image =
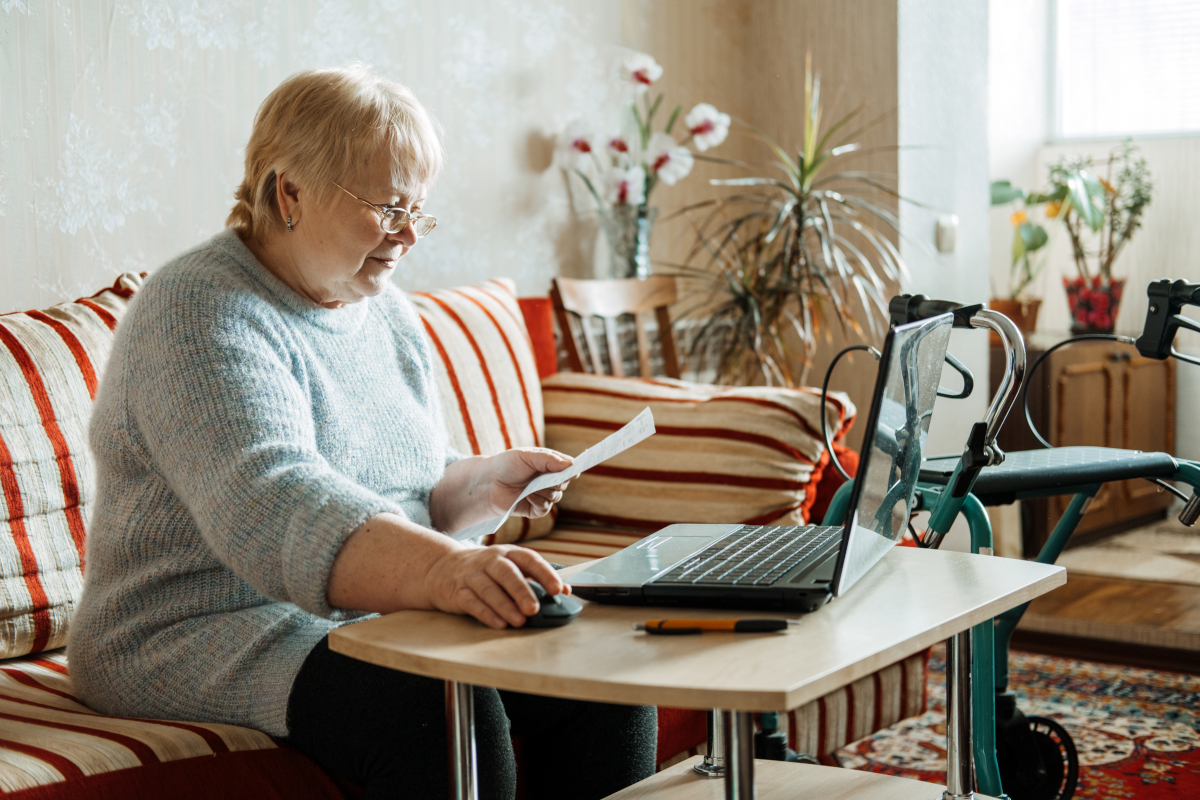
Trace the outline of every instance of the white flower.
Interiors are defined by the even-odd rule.
[[[671,136],[659,131],[650,138],[643,160],[650,172],[663,180],[668,185],[674,185],[677,181],[690,173],[694,163],[694,157],[688,149],[677,144]]]
[[[686,116],[684,120],[698,151],[703,152],[709,148],[721,144],[727,137],[730,124],[730,115],[720,112],[712,105],[705,103],[699,103]]]
[[[660,78],[663,72],[662,66],[658,64],[651,55],[640,53],[635,53],[625,60],[620,66],[620,75],[622,79],[633,84],[639,95],[643,93],[656,81]]]
[[[596,148],[598,138],[582,120],[576,120],[570,124],[559,138],[558,145],[556,149],[556,160],[563,169],[585,170]]]
[[[624,204],[639,205],[645,201],[645,172],[641,166],[634,166],[628,169],[617,167],[609,170],[605,177],[605,199],[613,205]]]

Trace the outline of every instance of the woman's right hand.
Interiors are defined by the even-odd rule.
[[[569,593],[569,586],[563,582],[554,569],[536,551],[513,545],[494,545],[487,547],[462,547],[447,552],[435,561],[426,575],[426,592],[432,606],[445,612],[470,615],[492,628],[518,627],[524,624],[526,617],[537,612],[538,602],[525,576],[540,583],[548,594]]]

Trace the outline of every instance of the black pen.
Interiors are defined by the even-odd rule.
[[[698,634],[704,632],[773,632],[785,630],[789,624],[798,624],[798,620],[776,619],[765,619],[718,620],[708,619],[674,619],[648,620],[643,623],[634,623],[634,630],[643,631],[649,634],[666,635],[677,635]]]

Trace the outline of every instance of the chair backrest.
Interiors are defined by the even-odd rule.
[[[585,347],[592,373],[605,374],[592,327],[591,317],[598,317],[602,320],[612,376],[624,376],[617,322],[619,317],[626,314],[634,315],[640,377],[652,377],[649,334],[647,329],[651,313],[656,317],[664,373],[673,379],[681,376],[667,307],[678,299],[676,278],[667,276],[652,276],[644,279],[592,280],[557,278],[552,279],[551,295],[572,371],[587,372],[581,352]]]

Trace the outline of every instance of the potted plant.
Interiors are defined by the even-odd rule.
[[[1030,289],[1044,268],[1049,250],[1047,246],[1049,237],[1044,226],[1029,219],[1032,208],[1026,205],[1026,192],[1005,179],[991,183],[991,202],[993,206],[1016,205],[1009,217],[1013,227],[1008,292],[1004,297],[996,296],[989,301],[989,307],[1009,317],[1024,335],[1035,331],[1041,299],[1032,295]],[[999,344],[999,339],[993,332],[992,339]]]
[[[650,195],[660,182],[671,186],[689,174],[694,164],[693,147],[698,154],[722,143],[728,134],[731,118],[708,103],[697,104],[683,119],[684,139],[677,142],[674,132],[683,107],[676,105],[661,132],[652,127],[664,97],[661,93],[651,102],[648,91],[664,72],[651,55],[636,52],[619,65],[619,75],[632,91],[629,123],[605,134],[597,132],[581,119],[570,124],[559,141],[558,163],[583,183],[594,200],[609,247],[612,278],[647,277],[651,272],[649,257],[650,238],[658,210],[648,204]]]
[[[704,318],[692,345],[693,358],[715,360],[717,382],[794,386],[805,381],[810,353],[822,325],[837,324],[847,335],[852,329],[861,337],[866,335],[851,299],[858,298],[871,339],[878,340],[887,327],[887,281],[897,281],[908,272],[890,236],[899,232],[897,215],[875,201],[874,190],[899,198],[877,173],[844,169],[845,157],[863,148],[855,140],[867,127],[846,131],[863,106],[827,126],[821,126],[820,79],[811,72],[811,54],[806,65],[802,147],[794,159],[783,147],[762,132],[745,126],[775,156],[768,168],[782,177],[751,176],[710,182],[739,189],[736,194],[691,205],[678,213],[691,216],[698,237],[685,263],[675,265],[680,274],[709,289],[691,312]],[[704,156],[708,160],[758,172],[763,167]]]
[[[1152,185],[1145,159],[1139,155],[1137,146],[1127,139],[1112,150],[1103,165],[1104,177],[1097,175],[1092,157],[1061,157],[1048,171],[1049,190],[1024,196],[1025,207],[1044,205],[1046,218],[1059,220],[1069,235],[1076,276],[1062,278],[1070,311],[1072,334],[1110,333],[1114,330],[1125,280],[1113,276],[1113,263],[1141,224],[1144,212],[1151,200]]]

